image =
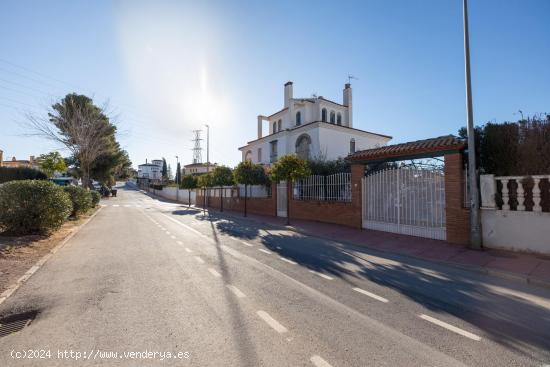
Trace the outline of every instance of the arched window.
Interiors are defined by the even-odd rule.
[[[332,111],[330,113],[330,123],[334,124],[335,122],[335,113],[336,112]]]
[[[296,124],[297,126],[301,125],[301,112],[299,111],[297,112],[296,113]]]
[[[301,134],[296,141],[295,149],[297,156],[303,159],[309,159],[310,153],[311,137],[307,134]]]
[[[273,129],[272,133],[276,133],[277,129],[277,124],[275,120],[272,125],[272,131]]]
[[[350,153],[355,153],[355,139],[352,138],[350,141]]]
[[[323,122],[327,122],[327,112],[326,108],[323,108],[321,112],[321,119]]]
[[[337,116],[337,125],[342,125],[342,117],[341,113],[338,113]]]
[[[278,126],[277,130],[280,131],[282,131],[282,121],[280,118],[278,121]]]
[[[249,150],[248,150],[245,155],[245,159],[243,160],[247,161],[251,161],[252,159],[252,152]]]

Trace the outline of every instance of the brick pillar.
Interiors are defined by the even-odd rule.
[[[354,221],[353,226],[357,228],[362,228],[362,180],[364,176],[365,170],[365,165],[361,164],[352,164],[351,168],[352,202],[353,213]]]
[[[444,156],[445,192],[446,222],[446,226],[447,242],[468,245],[469,241],[470,222],[469,221],[469,210],[464,207],[465,183],[463,162],[461,153],[452,153]]]

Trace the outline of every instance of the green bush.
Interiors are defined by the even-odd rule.
[[[72,209],[71,201],[68,194],[60,187],[48,181],[36,180],[21,180],[4,183],[0,185],[0,228],[10,234],[46,234],[60,227],[71,213]]]
[[[46,180],[47,178],[46,174],[38,170],[30,168],[24,167],[0,167],[0,183],[2,183],[17,180]]]
[[[90,191],[90,193],[92,197],[92,206],[95,207],[98,205],[101,197],[101,194],[97,191]]]
[[[92,208],[92,195],[90,192],[79,186],[66,186],[63,188],[67,194],[68,193],[72,202],[72,212],[70,216],[77,217]]]

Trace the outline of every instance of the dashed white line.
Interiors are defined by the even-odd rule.
[[[221,277],[221,274],[216,271],[216,270],[212,268],[208,268],[208,270],[213,276],[217,277]]]
[[[182,242],[178,240],[177,242],[176,240],[177,244],[182,245],[183,245],[183,242]]]
[[[177,238],[175,236],[171,235],[171,238],[175,240]]]
[[[200,264],[204,264],[204,260],[198,256],[196,256],[194,257],[196,261]]]
[[[242,298],[246,297],[244,293],[235,286],[228,284],[227,286],[238,298]]]
[[[191,249],[187,248],[185,248],[185,251],[189,253],[193,252],[192,251]]]
[[[244,245],[249,247],[253,247],[253,245],[249,243],[244,241],[239,241]]]
[[[272,252],[264,249],[258,249],[258,250],[267,254],[272,254]]]
[[[386,298],[382,297],[368,291],[364,290],[360,288],[354,287],[353,290],[360,293],[370,297],[381,302],[387,303],[388,302],[389,302]]]
[[[119,207],[119,205],[118,204],[114,204],[111,206],[115,207]]]
[[[327,275],[313,270],[308,270],[312,273],[325,279],[329,280],[333,280],[333,278]]]
[[[288,263],[295,265],[297,264],[296,262],[286,258],[282,257],[280,257],[280,259]]]
[[[442,327],[473,340],[477,341],[481,341],[481,337],[452,325],[432,317],[424,314],[420,314],[419,317],[427,321]]]
[[[169,235],[172,233],[168,231],[164,232],[168,235]]]
[[[317,355],[315,355],[311,357],[310,360],[316,367],[333,367],[321,357]]]
[[[263,320],[271,327],[276,331],[279,333],[286,333],[288,330],[281,324],[273,318],[266,312],[261,310],[260,310],[258,311],[257,312],[258,316]]]

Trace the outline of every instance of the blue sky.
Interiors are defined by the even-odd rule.
[[[26,136],[19,123],[26,113],[44,114],[48,105],[70,92],[89,94],[99,105],[107,102],[120,131],[119,139],[136,166],[147,158],[166,157],[174,167],[176,154],[184,164],[192,160],[192,130],[211,125],[211,160],[233,166],[241,159],[237,148],[256,136],[256,115],[273,113],[282,107],[284,82],[293,80],[295,97],[307,97],[314,93],[340,102],[348,73],[354,75],[354,124],[357,128],[392,135],[394,143],[454,133],[465,124],[465,107],[461,0],[272,1],[17,1],[3,0],[0,4],[0,144],[5,156],[22,158],[60,148],[47,141]],[[550,30],[548,26],[550,0],[470,0],[470,21],[474,107],[474,118],[477,124],[493,121],[517,120],[520,109],[525,115],[550,111]]]

